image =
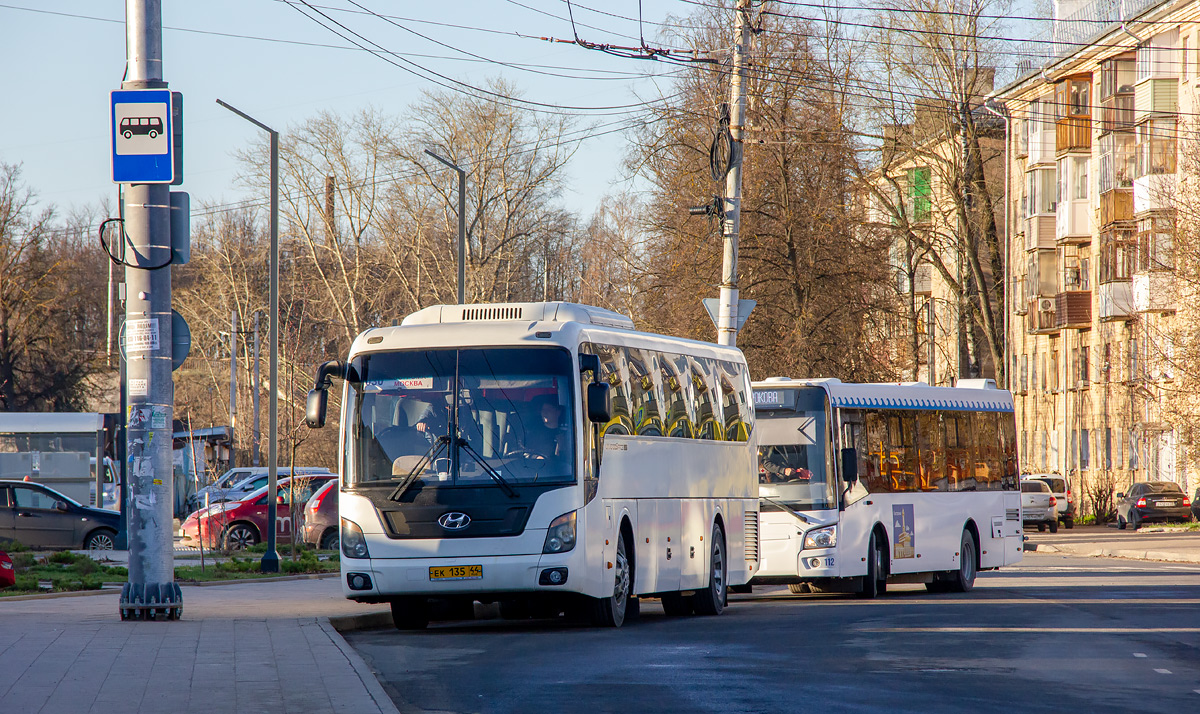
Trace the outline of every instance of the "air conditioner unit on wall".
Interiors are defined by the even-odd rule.
[[[1055,303],[1054,299],[1050,298],[1043,298],[1039,300],[1039,311],[1048,312],[1055,310]]]

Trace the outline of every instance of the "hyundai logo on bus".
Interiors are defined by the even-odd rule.
[[[448,530],[460,530],[465,528],[470,524],[471,520],[467,514],[460,512],[450,512],[441,516],[438,520],[439,525]]]

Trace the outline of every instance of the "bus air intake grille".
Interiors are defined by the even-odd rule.
[[[478,308],[464,308],[462,320],[467,321],[514,320],[520,320],[522,317],[522,307],[480,307]]]
[[[1006,508],[1006,520],[1011,521],[1021,521],[1021,513],[1019,508]]]
[[[759,562],[759,516],[758,512],[747,512],[745,515],[745,556],[747,561]]]

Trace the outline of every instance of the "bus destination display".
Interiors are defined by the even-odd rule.
[[[755,389],[753,392],[754,404],[757,409],[795,409],[796,403],[796,391],[788,389],[783,390]]]

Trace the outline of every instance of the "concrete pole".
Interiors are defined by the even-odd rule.
[[[731,146],[731,168],[726,176],[725,199],[725,218],[723,228],[723,263],[720,289],[718,323],[718,344],[735,346],[738,326],[738,309],[739,295],[737,279],[737,266],[742,184],[743,136],[746,113],[746,99],[745,90],[751,29],[749,19],[751,0],[737,0],[735,9],[737,39],[734,46],[732,65],[730,98],[731,116],[730,120]]]
[[[269,402],[268,451],[268,520],[267,549],[261,561],[261,572],[279,572],[279,557],[276,550],[278,470],[278,375],[279,255],[278,226],[278,186],[279,182],[278,159],[279,147],[278,132],[218,98],[217,103],[268,133],[270,138],[270,251],[269,334],[270,351],[269,362],[269,383],[271,391]]]
[[[173,418],[171,268],[148,269],[168,263],[171,257],[169,186],[160,184],[131,184],[125,192],[125,229],[130,243],[126,255],[126,321],[128,410],[126,435],[128,456],[131,460],[130,480],[131,506],[128,510],[129,575],[122,601],[129,603],[161,602],[169,595],[180,600],[173,575],[173,497],[172,422]],[[124,89],[163,88],[161,0],[126,0],[127,80],[121,84]],[[145,617],[145,609],[128,614]]]
[[[231,313],[230,354],[229,421],[231,438],[229,452],[229,463],[231,468],[235,462],[236,427],[237,411],[237,370],[238,360],[237,356],[238,344],[238,314],[236,310]]]
[[[260,466],[260,442],[261,438],[260,425],[260,395],[261,384],[259,367],[260,361],[260,343],[259,320],[260,314],[256,311],[254,315],[254,345],[252,405],[253,414],[252,437],[252,465],[256,467]]]
[[[466,172],[456,164],[426,148],[424,152],[446,166],[456,171],[458,176],[458,273],[457,304],[465,304],[465,271],[466,249],[465,192]]]

